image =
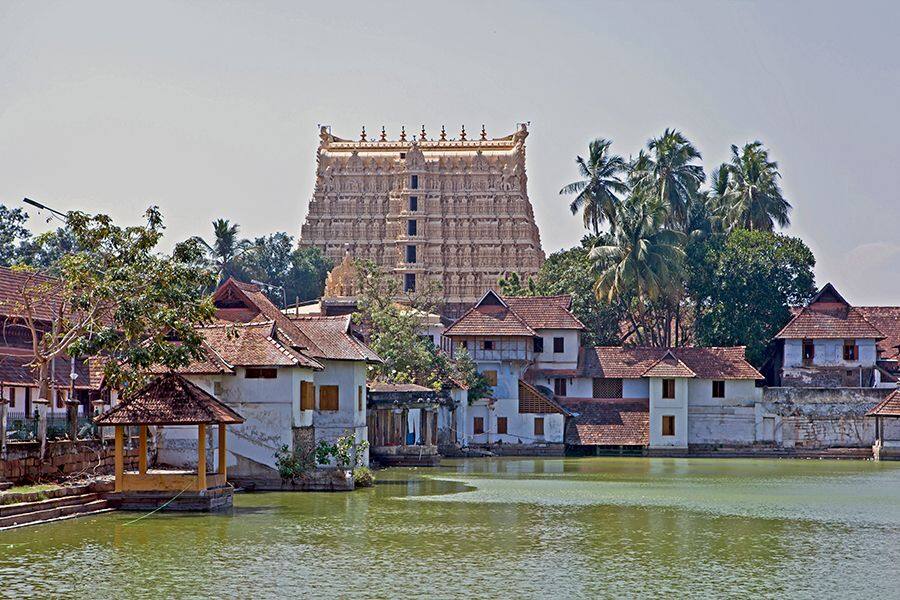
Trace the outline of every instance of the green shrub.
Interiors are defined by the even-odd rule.
[[[354,488],[369,487],[374,486],[374,481],[375,479],[374,474],[370,468],[362,466],[356,468],[353,470]]]

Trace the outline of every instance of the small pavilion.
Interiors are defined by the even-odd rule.
[[[233,489],[227,484],[226,463],[226,426],[243,423],[244,419],[232,409],[196,385],[174,373],[167,373],[156,377],[139,391],[94,419],[97,426],[115,426],[115,491],[123,494],[122,508],[157,508],[163,500],[166,507],[175,510],[209,510],[230,505]],[[148,469],[147,448],[148,430],[150,426],[197,426],[198,455],[197,471]],[[127,427],[139,427],[138,471],[125,471],[125,440]],[[207,426],[218,425],[218,456],[216,473],[207,473]],[[172,494],[178,494],[180,502],[172,502]]]
[[[885,419],[895,420],[900,418],[900,389],[895,389],[886,399],[866,413],[866,417],[875,417],[875,443],[873,447],[874,460],[900,460],[900,434],[890,438],[885,433]],[[894,427],[894,431],[898,434],[898,428]]]

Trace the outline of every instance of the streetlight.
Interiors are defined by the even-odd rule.
[[[67,216],[66,214],[45,205],[38,202],[25,197],[23,199],[23,203],[33,206],[41,210],[46,210],[59,218],[64,221]]]

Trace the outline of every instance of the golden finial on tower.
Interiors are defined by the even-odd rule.
[[[440,141],[446,141],[446,133],[445,128],[442,124],[440,136]]]
[[[382,126],[380,137],[380,141],[382,141],[382,142],[386,141],[386,133],[385,126]]]
[[[462,141],[466,141],[466,134],[465,127],[463,124],[461,129],[460,140]]]
[[[362,129],[360,141],[364,142],[367,141],[365,126],[363,126]]]
[[[420,136],[420,141],[425,141],[426,137],[426,133],[424,124],[423,124],[421,129]]]
[[[405,126],[401,126],[401,128],[400,141],[404,142],[408,140],[406,140]]]
[[[485,141],[487,140],[485,126],[483,123],[481,130],[481,141]]]

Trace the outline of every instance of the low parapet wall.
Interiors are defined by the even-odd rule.
[[[6,456],[0,462],[0,479],[6,479],[18,483],[65,477],[84,472],[92,475],[109,474],[114,471],[115,458],[113,445],[105,445],[98,441],[53,441],[47,443],[47,458],[40,460],[40,442],[8,442]],[[136,448],[125,452],[125,460],[126,468],[136,467],[138,459],[138,452]]]
[[[776,441],[787,448],[871,447],[875,441],[874,419],[865,417],[865,413],[885,399],[892,390],[883,388],[857,388],[772,387],[764,389],[761,408],[764,412],[778,417],[779,421]],[[886,432],[890,435],[900,435],[900,423],[886,423]]]

